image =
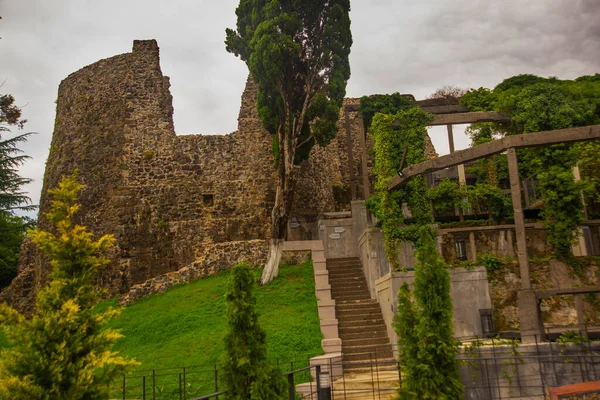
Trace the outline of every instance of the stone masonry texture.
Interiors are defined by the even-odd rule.
[[[47,190],[55,187],[63,176],[77,170],[79,180],[86,185],[80,196],[81,209],[76,222],[85,225],[96,235],[114,234],[118,242],[110,254],[111,265],[98,277],[98,284],[107,289],[110,295],[127,294],[124,298],[160,291],[174,284],[216,273],[242,260],[257,265],[265,262],[270,226],[270,211],[274,201],[276,178],[269,134],[263,129],[256,110],[257,88],[249,78],[242,98],[237,131],[226,135],[175,135],[169,78],[161,73],[158,45],[155,40],[135,40],[132,52],[99,61],[68,76],[59,86],[55,126],[45,172],[40,204],[40,216],[51,207]],[[350,209],[349,184],[345,129],[340,129],[338,137],[326,148],[314,147],[309,159],[300,166],[295,198],[295,213],[303,215]],[[26,239],[23,243],[17,278],[0,295],[0,299],[27,313],[33,312],[35,292],[47,283],[50,267],[48,260]],[[354,112],[351,116],[355,177],[360,173],[360,154],[358,121]],[[40,217],[39,227],[50,229],[45,220]],[[338,126],[344,128],[343,111]],[[358,99],[347,99],[345,104],[356,103]]]

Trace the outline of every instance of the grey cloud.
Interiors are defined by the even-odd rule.
[[[227,133],[236,129],[239,105],[247,74],[246,65],[224,50],[224,30],[235,26],[235,9],[239,0],[173,0],[169,2],[154,0],[0,0],[0,61],[0,80],[8,79],[0,91],[14,94],[20,104],[27,104],[23,115],[30,120],[26,129],[40,132],[23,149],[35,158],[23,167],[22,174],[37,179],[28,189],[36,201],[41,187],[44,164],[52,133],[58,84],[69,74],[97,60],[130,51],[133,39],[157,38],[160,48],[163,73],[171,77],[177,133]],[[354,42],[351,57],[352,76],[348,86],[348,96],[399,91],[425,97],[439,87],[452,84],[463,87],[494,86],[506,77],[521,73],[569,78],[599,72],[600,42],[600,2],[596,0],[508,0],[492,2],[485,0],[433,0],[411,1],[385,0],[353,0],[351,13]],[[443,132],[431,131],[441,153],[446,146]],[[457,135],[457,147],[466,146],[467,140]]]

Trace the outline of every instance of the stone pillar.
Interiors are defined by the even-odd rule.
[[[472,262],[476,262],[477,260],[477,249],[475,239],[475,235],[473,231],[469,232],[469,239],[471,256],[470,261]]]
[[[511,229],[507,229],[506,233],[507,241],[507,254],[511,259],[514,258],[514,250],[513,233]]]
[[[575,295],[575,306],[577,314],[578,324],[579,331],[582,337],[587,338],[587,332],[585,324],[583,306],[583,300],[582,295]]]
[[[359,131],[359,141],[361,149],[361,168],[362,176],[363,192],[364,200],[366,200],[371,196],[370,189],[370,184],[368,166],[368,161],[366,143],[366,134],[364,126],[364,122],[363,118],[360,113],[358,117]]]
[[[345,109],[345,119],[346,137],[347,153],[348,163],[349,177],[349,181],[351,188],[351,199],[356,201],[357,197],[356,183],[354,175],[354,163],[352,147],[353,147],[350,121],[349,112]]]
[[[538,299],[534,291],[529,289],[518,291],[517,302],[519,313],[520,330],[521,338],[523,344],[529,344],[543,341],[543,322]]]
[[[516,236],[521,282],[521,290],[518,294],[518,301],[521,337],[523,343],[533,343],[536,339],[541,342],[543,331],[543,323],[539,307],[539,303],[535,294],[531,288],[524,222],[521,193],[521,185],[519,177],[517,156],[514,147],[507,150],[510,183],[513,206]]]

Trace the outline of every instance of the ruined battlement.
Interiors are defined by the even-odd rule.
[[[40,205],[40,216],[49,210],[50,204],[47,190],[57,185],[61,178],[77,169],[80,181],[86,185],[80,196],[81,207],[77,222],[85,225],[97,235],[113,233],[117,240],[109,268],[101,274],[99,283],[113,294],[128,292],[131,286],[190,265],[203,269],[197,276],[213,273],[242,260],[260,264],[266,256],[265,240],[269,237],[271,207],[274,201],[276,179],[269,134],[263,129],[256,108],[257,88],[249,78],[242,97],[237,131],[227,135],[175,135],[173,120],[173,109],[169,78],[161,74],[159,49],[155,40],[135,40],[132,52],[101,60],[68,76],[59,86],[55,126],[45,173]],[[349,208],[347,154],[345,129],[340,129],[339,137],[325,148],[314,147],[309,160],[299,167],[295,204],[296,214],[309,215]],[[1,296],[22,310],[32,310],[35,292],[47,282],[49,263],[27,239],[23,246],[18,276]],[[359,159],[358,120],[351,118],[354,159]],[[47,223],[40,218],[40,227],[48,228]],[[357,99],[348,99],[345,103],[356,103]],[[359,174],[359,166],[355,165],[355,177]],[[308,230],[303,236],[317,234]],[[252,241],[252,250],[244,242]]]

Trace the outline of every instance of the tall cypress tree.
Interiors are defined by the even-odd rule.
[[[337,130],[336,124],[345,94],[346,83],[350,76],[349,55],[352,42],[349,13],[350,0],[241,0],[236,10],[237,25],[235,30],[227,29],[226,50],[243,59],[258,87],[258,111],[264,127],[272,135],[277,173],[276,195],[271,217],[271,244],[269,258],[263,271],[262,285],[277,277],[284,237],[293,202],[297,165],[308,158],[311,148],[316,144],[324,146],[335,137]]]
[[[259,324],[256,308],[256,299],[253,293],[255,282],[254,276],[249,266],[245,264],[240,264],[233,267],[231,278],[226,296],[227,304],[228,331],[225,340],[226,351],[223,363],[223,380],[227,389],[227,398],[231,400],[271,400],[283,398],[286,388],[286,384],[280,370],[269,365],[267,361],[266,334]]]
[[[457,342],[453,335],[452,314],[453,307],[450,295],[450,277],[443,261],[438,254],[435,246],[434,235],[430,228],[426,226],[421,228],[420,240],[417,244],[417,255],[418,263],[415,268],[413,302],[406,284],[399,291],[399,310],[395,321],[396,331],[398,333],[403,377],[399,395],[401,400],[432,399],[461,399],[464,391],[461,381],[459,368],[456,358]]]

